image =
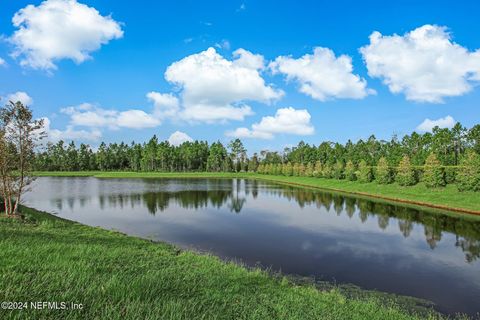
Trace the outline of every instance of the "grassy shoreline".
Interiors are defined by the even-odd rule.
[[[56,319],[75,318],[176,319],[400,319],[441,318],[438,314],[426,313],[418,315],[404,311],[393,301],[387,301],[368,296],[361,299],[347,297],[336,288],[321,292],[311,285],[296,285],[286,278],[274,277],[262,270],[249,270],[236,264],[222,261],[216,257],[180,250],[171,245],[150,241],[65,220],[24,207],[25,220],[0,217],[0,266],[2,273],[0,280],[0,301],[43,301],[72,302],[83,305],[82,310],[10,310],[0,309],[0,318],[47,318]]]
[[[454,185],[448,185],[444,188],[438,189],[430,189],[426,187],[421,183],[414,186],[404,187],[395,184],[383,185],[379,185],[374,182],[370,183],[360,183],[355,181],[351,181],[306,177],[293,177],[266,175],[251,173],[218,173],[208,172],[186,173],[138,172],[114,172],[85,171],[81,172],[35,172],[35,176],[80,177],[92,176],[100,178],[246,178],[263,180],[286,184],[315,188],[354,195],[379,199],[384,201],[401,203],[412,206],[427,207],[434,209],[450,211],[458,213],[480,216],[480,193],[472,192],[459,192]]]

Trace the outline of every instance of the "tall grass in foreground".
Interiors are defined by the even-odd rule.
[[[27,209],[25,220],[0,218],[0,301],[62,301],[83,304],[82,310],[0,310],[0,319],[121,319],[334,319],[442,319],[438,314],[428,313],[421,316],[405,312],[394,301],[386,302],[370,297],[362,299],[347,298],[336,289],[320,292],[312,286],[297,286],[285,278],[274,278],[260,270],[249,270],[233,263],[226,263],[217,258],[188,251],[181,251],[170,245],[157,243],[67,221]]]

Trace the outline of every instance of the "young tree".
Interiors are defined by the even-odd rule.
[[[466,154],[460,163],[459,170],[457,176],[457,186],[459,191],[480,191],[480,156],[470,149]]]
[[[284,168],[282,168],[282,171],[283,175],[288,176],[292,176],[293,174],[293,168],[291,163],[289,162],[285,164]]]
[[[299,176],[300,174],[299,175],[300,170],[299,165],[298,163],[294,163],[293,168],[293,176]]]
[[[321,161],[319,160],[317,161],[316,162],[314,168],[314,176],[318,178],[323,177],[323,166]]]
[[[271,175],[274,174],[274,164],[268,164],[267,167],[267,174]]]
[[[378,184],[389,184],[393,182],[393,173],[391,169],[388,164],[387,160],[385,157],[381,157],[378,162],[377,164],[375,178]]]
[[[323,167],[322,172],[322,177],[327,178],[329,179],[333,177],[333,167],[330,163],[326,163]]]
[[[298,176],[305,176],[305,171],[306,169],[304,165],[303,164],[299,164],[298,169]]]
[[[425,163],[424,168],[423,180],[426,186],[430,188],[444,187],[446,185],[444,169],[441,166],[440,162],[433,151],[427,158]]]
[[[305,174],[305,176],[309,177],[313,177],[314,175],[314,166],[312,162],[309,162],[306,167]]]
[[[344,165],[343,161],[337,161],[334,166],[333,169],[333,177],[336,179],[343,179],[345,178],[344,171]]]
[[[396,180],[400,186],[408,186],[415,185],[417,182],[415,172],[411,164],[410,159],[408,155],[405,155],[400,162],[397,171]]]
[[[356,170],[355,166],[351,160],[348,160],[345,167],[345,178],[350,181],[354,181],[357,179],[356,174]]]
[[[5,134],[5,130],[2,126],[0,129],[0,172],[1,182],[0,189],[4,204],[4,210],[7,215],[10,215],[13,209],[13,201],[12,197],[14,185],[13,180],[14,178],[13,173],[15,169],[15,164],[16,154],[15,150],[12,146],[7,140]]]
[[[32,120],[32,111],[19,101],[15,103],[11,102],[0,110],[0,158],[2,158],[1,178],[2,182],[1,189],[5,204],[5,213],[8,215],[16,215],[18,212],[18,207],[22,200],[22,195],[28,190],[28,186],[32,183],[34,179],[31,175],[31,168],[34,160],[35,150],[39,143],[45,136],[43,128],[44,120]]]
[[[257,173],[262,174],[266,173],[265,172],[265,165],[263,164],[259,164],[258,168],[257,169]]]
[[[280,169],[279,164],[272,164],[271,173],[273,175],[277,175],[278,171],[281,171],[281,167]]]
[[[373,171],[371,167],[371,166],[368,165],[365,160],[361,160],[358,167],[357,176],[359,182],[366,183],[373,181]]]

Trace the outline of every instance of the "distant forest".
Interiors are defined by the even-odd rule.
[[[465,185],[459,189],[480,191],[479,163],[480,147],[480,124],[468,129],[457,123],[452,129],[435,127],[432,132],[421,134],[414,132],[401,138],[394,136],[389,140],[379,140],[373,135],[366,140],[350,141],[344,144],[327,141],[321,142],[317,145],[310,145],[302,141],[297,146],[279,151],[264,150],[249,156],[240,139],[232,140],[227,146],[218,141],[211,144],[205,141],[185,142],[178,146],[173,146],[167,141],[159,141],[155,135],[147,143],[101,143],[97,151],[93,151],[89,145],[83,144],[76,146],[73,142],[67,143],[60,141],[54,144],[50,143],[35,156],[34,169],[40,171],[79,171],[90,170],[113,171],[208,172],[256,172],[264,174],[280,174],[290,176],[309,176],[353,180],[368,182],[375,180],[380,183],[388,183],[397,182],[401,185],[413,185],[422,180],[433,187],[439,187],[449,183],[459,182]]]

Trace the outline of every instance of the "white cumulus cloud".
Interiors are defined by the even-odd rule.
[[[20,65],[38,69],[56,69],[55,61],[62,59],[71,59],[77,63],[81,63],[90,57],[90,53],[96,50],[113,39],[121,38],[123,34],[120,24],[108,16],[103,16],[94,8],[80,3],[75,0],[46,0],[37,6],[29,5],[15,13],[12,22],[17,29],[9,39],[15,48],[12,56],[20,58]]]
[[[70,116],[70,123],[75,126],[97,127],[95,128],[106,127],[113,129],[124,128],[139,129],[156,127],[161,124],[161,121],[152,114],[147,113],[142,110],[134,109],[123,111],[103,109],[87,103],[85,103],[78,106],[65,108],[61,109],[61,112]]]
[[[62,130],[56,129],[51,128],[51,123],[50,118],[44,117],[44,131],[46,132],[48,141],[55,142],[61,140],[68,141],[72,140],[85,141],[99,141],[102,136],[101,130],[95,128],[88,130],[77,130],[71,125],[67,126],[66,130]]]
[[[187,134],[183,132],[179,131],[174,131],[176,132],[172,133],[168,139],[168,142],[172,145],[176,146],[180,145],[185,142],[189,141],[190,142],[194,140]]]
[[[375,30],[370,36],[370,44],[362,47],[360,51],[366,64],[370,76],[382,79],[392,93],[402,93],[406,95],[407,100],[434,103],[442,103],[445,97],[459,96],[469,92],[474,84],[480,81],[480,49],[472,52],[451,40],[451,36],[446,27],[431,25],[425,25],[402,35],[385,36]]]
[[[269,65],[274,74],[279,73],[286,75],[287,80],[294,80],[300,84],[299,91],[317,100],[323,101],[336,98],[342,98],[361,99],[370,94],[375,94],[374,90],[368,89],[366,80],[353,73],[352,58],[347,55],[343,55],[336,57],[333,51],[327,48],[317,47],[312,54],[307,54],[297,59],[287,56],[279,56]]]
[[[314,128],[310,122],[311,116],[307,110],[303,109],[298,110],[291,107],[286,108],[281,108],[277,110],[275,115],[263,117],[259,123],[254,123],[251,129],[240,127],[233,131],[227,132],[227,136],[242,138],[272,139],[275,134],[310,135],[314,133]]]
[[[147,93],[147,97],[154,105],[154,112],[155,116],[161,119],[177,116],[180,110],[180,106],[178,98],[172,94],[164,94],[152,91],[152,92]]]
[[[258,54],[254,54],[242,48],[241,48],[234,51],[232,55],[236,58],[233,63],[237,66],[243,67],[251,69],[256,69],[260,70],[264,68],[264,64],[265,64],[263,55]]]
[[[247,116],[253,114],[252,109],[244,102],[249,101],[257,101],[265,103],[270,103],[282,97],[284,92],[266,84],[259,71],[259,57],[241,49],[236,51],[234,61],[228,60],[218,54],[214,48],[209,48],[205,51],[188,56],[170,65],[165,73],[166,80],[182,89],[180,93],[182,108],[179,117],[187,121],[220,122],[231,120],[242,120]]]
[[[0,57],[0,66],[2,66],[6,64],[5,60],[4,59]]]
[[[448,116],[434,120],[432,120],[428,118],[424,120],[421,124],[417,126],[416,130],[420,132],[431,132],[435,127],[444,128],[452,128],[455,126],[456,122],[454,118],[449,115]]]
[[[8,103],[11,101],[15,103],[19,101],[24,105],[29,106],[33,104],[33,98],[29,96],[26,92],[21,91],[17,91],[17,92],[9,94],[5,97],[4,96],[3,102]]]

